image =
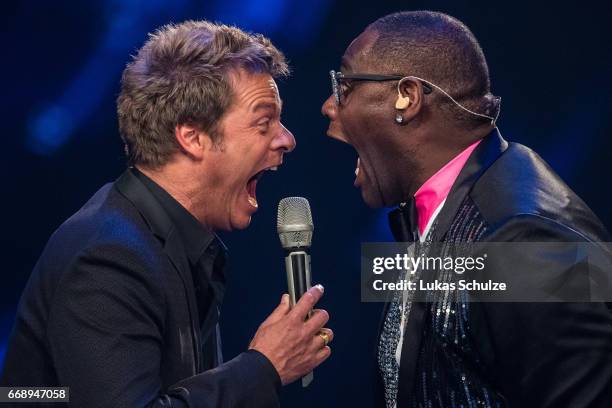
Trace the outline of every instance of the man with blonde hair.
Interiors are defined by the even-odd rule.
[[[104,186],[53,234],[31,276],[21,300],[0,383],[4,386],[69,386],[72,407],[277,407],[279,388],[310,372],[330,355],[331,330],[323,328],[329,317],[322,309],[309,313],[323,293],[323,286],[313,286],[291,310],[287,294],[258,329],[247,351],[226,362],[222,361],[218,321],[226,283],[224,269],[226,249],[214,231],[246,228],[257,209],[256,184],[266,170],[276,170],[282,163],[283,155],[295,149],[295,137],[281,124],[281,100],[274,78],[289,73],[284,57],[264,36],[245,33],[237,28],[200,21],[164,26],[152,35],[124,71],[118,105],[119,128],[131,167],[115,182]]]

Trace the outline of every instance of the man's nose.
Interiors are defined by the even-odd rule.
[[[324,102],[321,109],[321,113],[329,119],[331,120],[335,119],[335,118],[337,111],[337,107],[335,99],[333,95],[330,95]]]
[[[288,153],[294,150],[296,145],[296,141],[292,133],[281,123],[281,129],[278,135],[277,135],[272,143],[272,149],[276,150],[281,149],[284,153]]]

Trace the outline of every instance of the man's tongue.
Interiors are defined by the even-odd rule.
[[[258,204],[256,198],[256,187],[258,179],[257,177],[252,177],[247,184],[247,189],[248,201],[251,206],[255,208],[258,208]]]

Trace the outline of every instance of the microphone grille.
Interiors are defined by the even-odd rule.
[[[308,200],[302,197],[286,197],[279,202],[277,220],[277,229],[282,246],[286,249],[301,247],[310,247],[312,241],[313,229],[314,229],[310,207]]]

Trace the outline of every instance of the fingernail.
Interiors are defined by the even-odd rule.
[[[281,303],[285,304],[288,303],[289,296],[287,295],[289,294],[283,294],[281,298]]]
[[[316,289],[317,287],[318,289],[321,293],[324,293],[324,289],[323,285],[319,284],[315,285]]]

